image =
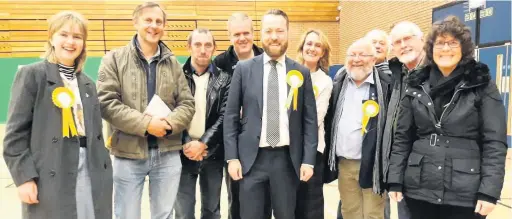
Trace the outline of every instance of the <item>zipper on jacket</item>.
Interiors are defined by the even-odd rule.
[[[211,97],[213,89],[212,87],[214,86],[217,81],[219,77],[215,77],[215,74],[212,72],[211,71],[209,80],[207,84],[206,101],[206,113],[205,118],[207,119],[210,114],[212,106],[211,105]]]
[[[435,127],[437,128],[441,128],[442,124],[442,119],[446,111],[452,103],[454,99],[458,92],[462,90],[460,87],[462,87],[466,84],[462,84],[454,93],[449,103],[448,102],[448,106],[444,108],[440,117],[436,122]],[[423,86],[423,85],[421,86],[423,90],[427,96],[430,100],[433,105],[434,103],[434,102]],[[435,118],[437,116],[434,111]]]

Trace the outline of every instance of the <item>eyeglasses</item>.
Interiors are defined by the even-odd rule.
[[[373,55],[369,54],[348,54],[347,57],[353,58],[360,57],[364,58],[373,57]]]
[[[439,49],[443,49],[446,44],[451,48],[456,48],[460,47],[460,43],[459,42],[454,40],[455,41],[444,42],[438,41],[440,42],[435,42],[434,44],[434,48]]]

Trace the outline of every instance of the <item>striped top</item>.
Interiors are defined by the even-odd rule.
[[[72,107],[74,120],[78,135],[81,136],[86,136],[85,132],[85,128],[83,106],[77,79],[75,71],[75,67],[70,67],[62,64],[58,64],[59,72],[64,84],[64,86],[72,91],[75,99],[74,103]]]
[[[386,61],[383,62],[375,65],[375,66],[378,70],[384,73],[388,74],[392,74],[392,73],[389,67],[389,63]]]
[[[76,68],[67,66],[60,64],[58,64],[59,69],[59,73],[60,73],[66,77],[66,79],[71,80],[73,80],[75,77],[75,69]]]

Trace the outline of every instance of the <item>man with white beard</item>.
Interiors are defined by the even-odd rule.
[[[381,176],[381,159],[380,152],[382,133],[385,122],[386,108],[391,79],[390,75],[377,70],[375,66],[377,52],[369,39],[364,38],[356,41],[348,48],[345,66],[333,80],[333,89],[326,116],[324,120],[325,124],[325,153],[327,157],[324,182],[330,182],[338,178],[339,191],[341,202],[341,213],[345,219],[384,219],[385,199],[382,195],[384,189]]]
[[[420,28],[414,23],[407,21],[402,21],[395,25],[390,32],[390,36],[392,51],[396,57],[390,60],[389,61],[389,67],[392,73],[392,82],[393,88],[387,111],[386,124],[384,130],[382,142],[382,156],[383,174],[384,182],[387,182],[387,177],[389,165],[389,159],[395,131],[397,118],[400,102],[405,93],[406,87],[406,80],[410,72],[418,68],[422,67],[425,54],[423,50],[424,43],[423,34]],[[398,203],[398,219],[409,219],[410,215],[405,202],[403,201]],[[385,209],[389,211],[389,206]],[[388,211],[385,215],[389,215]],[[389,205],[389,202],[385,204]]]

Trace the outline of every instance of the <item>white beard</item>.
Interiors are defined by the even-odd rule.
[[[409,53],[398,58],[400,62],[406,64],[412,62],[417,59],[417,58],[419,54],[417,52],[413,51],[409,52]]]

